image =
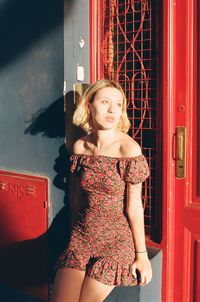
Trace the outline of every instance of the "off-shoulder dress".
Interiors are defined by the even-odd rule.
[[[132,233],[125,211],[126,196],[125,191],[127,182],[135,184],[145,181],[149,174],[149,168],[145,156],[141,154],[135,157],[111,157],[103,155],[96,155],[74,154],[70,157],[71,165],[71,173],[79,173],[80,177],[81,187],[83,189],[85,198],[87,198],[86,207],[80,213],[71,233],[69,245],[59,258],[56,264],[56,268],[73,268],[86,271],[86,275],[95,279],[105,284],[118,286],[123,285],[128,286],[137,284],[137,280],[133,276],[131,272],[131,265],[133,264],[135,257],[134,239]]]

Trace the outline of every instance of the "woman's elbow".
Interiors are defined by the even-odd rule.
[[[135,205],[127,205],[125,209],[125,211],[127,215],[130,218],[128,219],[133,218],[136,216],[140,216],[139,215],[144,213],[144,209],[141,201],[139,204]]]
[[[135,213],[136,212],[134,208],[132,207],[127,206],[125,210],[126,214],[130,220],[134,215]]]

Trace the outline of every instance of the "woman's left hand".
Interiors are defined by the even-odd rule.
[[[151,281],[152,277],[152,269],[150,260],[148,258],[147,254],[137,254],[134,262],[131,269],[132,269],[132,273],[135,278],[137,278],[136,270],[138,270],[140,274],[140,276],[139,285],[141,285],[142,286],[147,284]]]

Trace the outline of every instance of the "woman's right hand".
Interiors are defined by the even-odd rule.
[[[140,284],[142,286],[147,284],[151,281],[152,277],[152,269],[150,260],[148,258],[147,254],[141,254],[137,255],[135,260],[131,267],[132,273],[135,278],[137,278],[137,275],[136,270],[138,270],[140,274],[139,282],[139,286]]]

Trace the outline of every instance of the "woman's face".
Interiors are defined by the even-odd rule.
[[[111,87],[107,87],[101,89],[97,92],[93,101],[93,102],[88,104],[89,109],[91,113],[94,128],[99,129],[110,129],[115,128],[118,126],[122,112],[123,99],[123,95],[122,94],[117,88]]]

